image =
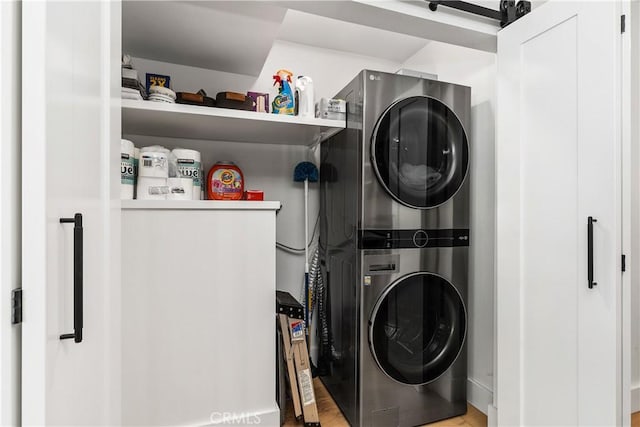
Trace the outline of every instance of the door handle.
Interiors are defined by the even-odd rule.
[[[74,223],[74,257],[73,261],[74,307],[74,332],[60,335],[60,340],[69,339],[74,339],[75,343],[81,343],[83,338],[82,334],[83,324],[83,219],[82,214],[76,213],[73,218],[60,218],[60,224]]]
[[[594,218],[590,216],[588,218],[588,239],[587,243],[588,249],[587,259],[588,267],[588,285],[589,289],[591,289],[598,284],[594,280],[594,268],[593,239],[593,223],[598,221]]]

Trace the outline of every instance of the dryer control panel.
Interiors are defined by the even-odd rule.
[[[469,229],[431,229],[425,230],[421,229],[391,230],[360,230],[359,235],[359,249],[389,249],[412,248],[453,247],[469,246]]]

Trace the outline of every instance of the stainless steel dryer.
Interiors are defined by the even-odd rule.
[[[319,367],[323,373],[322,380],[351,424],[367,426],[413,426],[466,413],[466,349],[469,224],[468,141],[466,135],[470,110],[470,88],[436,81],[364,70],[337,97],[347,100],[347,128],[321,144],[321,215],[320,244],[322,269],[326,286],[327,326],[320,347]]]
[[[469,167],[469,148],[467,136],[470,114],[470,88],[442,82],[379,72],[365,71],[340,94],[352,98],[360,109],[351,119],[361,122],[362,131],[359,140],[363,150],[362,179],[363,213],[362,220],[363,228],[403,228],[408,229],[469,227],[469,186],[466,178]]]

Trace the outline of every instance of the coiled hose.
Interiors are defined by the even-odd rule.
[[[313,314],[317,310],[318,322],[317,326],[320,339],[320,354],[322,354],[323,349],[327,349],[329,345],[329,327],[327,319],[326,300],[326,290],[320,266],[320,260],[319,247],[316,247],[312,257],[309,274],[309,289],[311,303],[309,316],[310,320],[312,324]],[[304,296],[304,288],[302,293]]]

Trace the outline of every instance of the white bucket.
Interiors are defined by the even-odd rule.
[[[193,200],[201,200],[201,190],[203,187],[203,182],[201,158],[201,153],[195,150],[176,148],[172,152],[176,158],[177,166],[177,176],[192,179],[193,186],[192,195]]]
[[[135,149],[133,142],[125,139],[121,139],[121,200],[130,200],[134,198],[135,172],[135,165],[134,161]]]

